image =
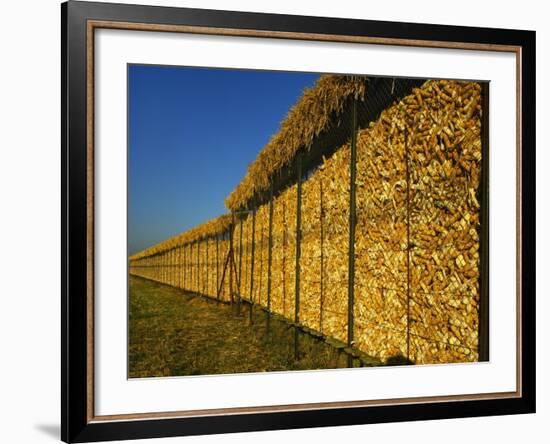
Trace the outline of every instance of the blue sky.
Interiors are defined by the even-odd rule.
[[[226,212],[224,199],[242,179],[248,166],[279,127],[280,122],[305,88],[314,85],[318,74],[134,65],[128,67],[129,88],[129,110],[128,233],[129,255]]]

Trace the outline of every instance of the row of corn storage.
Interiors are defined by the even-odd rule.
[[[479,244],[480,211],[479,194],[481,166],[481,88],[477,82],[429,81],[399,102],[386,109],[377,120],[356,134],[356,208],[353,346],[367,354],[384,359],[398,355],[405,356],[417,363],[463,362],[478,360],[479,286],[480,265]],[[231,235],[225,233],[150,256],[130,260],[130,273],[226,301],[237,295],[267,308],[269,292],[271,311],[295,320],[296,274],[299,270],[299,323],[345,342],[348,336],[348,289],[350,185],[350,144],[341,147],[301,184],[301,233],[299,269],[296,263],[298,184],[287,188],[272,200],[271,267],[269,259],[270,204],[266,203],[235,219],[232,225],[233,261],[229,258]]]

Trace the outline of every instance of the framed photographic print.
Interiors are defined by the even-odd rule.
[[[62,440],[80,442],[535,412],[535,32],[523,31],[69,1],[62,5]]]

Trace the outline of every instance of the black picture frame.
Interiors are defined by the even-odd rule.
[[[70,1],[61,5],[62,167],[61,183],[62,187],[62,261],[61,288],[62,312],[61,437],[64,442],[82,442],[298,428],[529,413],[535,412],[535,95],[535,31],[512,30],[283,15]],[[90,289],[90,260],[89,238],[90,210],[88,173],[90,166],[87,150],[90,141],[87,79],[89,75],[87,43],[90,20],[131,23],[202,27],[286,33],[299,33],[332,36],[368,37],[375,39],[439,42],[450,47],[456,42],[486,45],[507,45],[519,48],[521,59],[518,73],[521,79],[521,112],[519,173],[521,180],[518,198],[521,209],[520,255],[521,328],[518,332],[520,338],[521,392],[519,396],[494,399],[446,400],[431,402],[381,405],[259,412],[239,412],[227,415],[204,415],[180,417],[99,421],[90,416],[90,393],[89,376],[93,369],[88,358],[89,348],[93,328],[88,297]]]

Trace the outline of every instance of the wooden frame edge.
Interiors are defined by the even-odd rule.
[[[534,174],[524,175],[524,168],[533,168],[535,160],[535,122],[522,116],[524,109],[535,112],[535,32],[523,31],[317,17],[289,16],[284,15],[70,1],[61,4],[62,164],[62,273],[62,343],[61,436],[67,442],[170,436],[337,425],[424,420],[440,418],[530,413],[535,411],[535,271],[532,267],[536,236],[534,232],[535,194]],[[288,39],[504,52],[516,53],[516,184],[516,256],[517,286],[516,335],[516,391],[499,393],[286,405],[94,416],[93,247],[94,243],[93,95],[93,34],[97,28]],[[82,154],[85,158],[86,172],[81,172]],[[365,37],[372,27],[377,37]],[[325,24],[337,34],[325,33]],[[449,41],[430,40],[440,35]],[[444,404],[439,408],[428,407],[438,403]],[[175,25],[169,23],[190,23],[194,25]],[[82,226],[83,205],[86,219]],[[88,250],[83,252],[82,237]],[[304,28],[311,32],[293,32]],[[84,253],[86,264],[80,263]],[[423,37],[418,39],[394,36]],[[467,41],[460,44],[463,34]],[[252,22],[258,29],[250,29]],[[85,141],[84,150],[79,145]]]

